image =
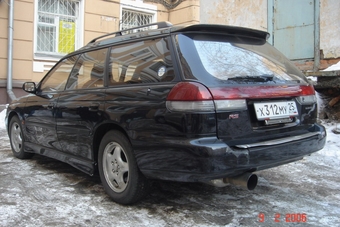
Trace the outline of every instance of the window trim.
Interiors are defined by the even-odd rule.
[[[33,50],[33,60],[48,61],[58,62],[65,54],[47,53],[42,53],[37,51],[37,40],[38,40],[37,36],[38,36],[37,31],[39,19],[38,16],[38,0],[34,2],[34,18],[33,22],[34,26]],[[84,43],[84,13],[85,11],[84,0],[73,0],[79,3],[78,14],[78,16],[76,22],[77,23],[75,41],[75,50],[79,49]]]

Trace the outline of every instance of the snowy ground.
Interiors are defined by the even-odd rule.
[[[149,196],[141,202],[132,206],[122,206],[111,201],[104,191],[98,179],[82,173],[66,164],[42,156],[36,155],[30,160],[20,160],[13,157],[3,122],[4,116],[4,110],[0,115],[0,226],[131,226],[135,227],[146,226],[241,226],[338,226],[340,222],[340,144],[339,135],[332,132],[338,125],[333,122],[322,122],[327,127],[328,137],[326,147],[322,150],[300,161],[268,170],[258,172],[259,182],[256,190],[249,192],[230,185],[224,188],[216,188],[208,185],[165,182],[158,182]],[[300,224],[296,221],[306,221]]]

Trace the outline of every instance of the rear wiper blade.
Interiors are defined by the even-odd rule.
[[[228,78],[228,80],[239,81],[245,81],[260,82],[264,82],[273,81],[274,76],[272,75],[263,75],[259,76],[246,76],[238,77]]]

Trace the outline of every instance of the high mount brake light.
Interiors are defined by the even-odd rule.
[[[192,112],[209,112],[234,111],[247,110],[246,98],[254,99],[263,98],[286,98],[297,97],[300,103],[312,103],[315,99],[315,91],[312,85],[288,86],[255,86],[233,87],[222,87],[208,88],[201,84],[196,82],[180,82],[172,88],[167,98],[166,104],[168,109],[171,111]]]

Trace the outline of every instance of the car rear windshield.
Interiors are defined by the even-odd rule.
[[[211,34],[201,34],[192,33],[188,34],[179,34],[176,36],[177,46],[185,78],[190,79],[199,80],[207,85],[228,84],[232,85],[239,84],[252,84],[257,83],[264,84],[290,84],[307,83],[306,79],[302,73],[282,54],[264,40],[254,38],[231,35]]]

